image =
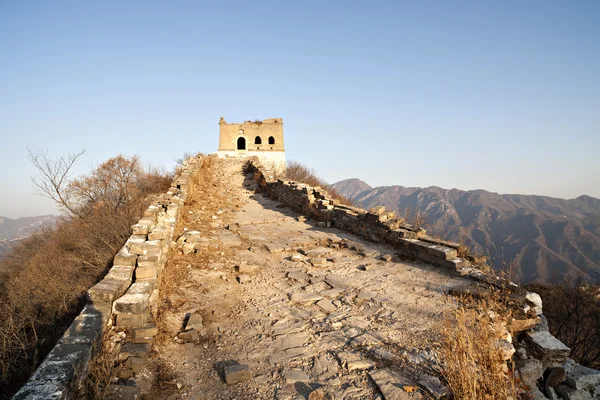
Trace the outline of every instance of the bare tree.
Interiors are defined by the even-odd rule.
[[[85,153],[85,149],[77,153],[72,153],[54,160],[49,158],[46,151],[43,151],[37,148],[28,146],[27,149],[29,155],[29,159],[39,172],[39,176],[32,176],[31,179],[39,194],[54,201],[71,216],[81,217],[72,203],[68,177],[73,166],[79,157]]]
[[[556,285],[548,284],[534,284],[527,286],[532,290],[539,293],[544,303],[544,314],[548,320],[550,332],[572,349],[571,357],[584,366],[595,368],[600,368],[600,287],[587,284],[586,279],[582,276],[569,276]]]

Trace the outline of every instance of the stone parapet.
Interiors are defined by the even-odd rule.
[[[186,160],[174,179],[170,189],[164,194],[159,196],[147,209],[140,220],[132,226],[132,235],[114,257],[113,265],[104,278],[87,291],[88,303],[25,385],[15,394],[14,399],[70,399],[82,380],[87,374],[89,362],[95,357],[104,333],[114,325],[127,329],[132,339],[151,339],[156,333],[154,322],[160,274],[166,263],[166,257],[181,207],[186,196],[190,176],[200,163],[201,157],[191,157]],[[145,351],[146,355],[152,345],[147,344],[135,347]],[[134,342],[129,347],[123,346],[122,352],[127,352]]]

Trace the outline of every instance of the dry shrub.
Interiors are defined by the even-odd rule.
[[[483,400],[516,399],[516,385],[511,376],[504,372],[507,363],[503,361],[501,350],[496,346],[501,334],[493,328],[493,322],[487,314],[481,311],[488,308],[483,302],[473,306],[461,306],[453,311],[447,311],[441,330],[442,336],[440,355],[443,367],[443,374],[453,394],[455,399]]]
[[[349,205],[353,205],[351,200],[340,194],[327,183],[317,176],[315,171],[296,161],[290,161],[286,167],[285,179],[303,183],[313,187],[318,186],[326,190],[329,194],[331,198],[338,200],[343,204]]]
[[[162,173],[144,170],[136,157],[128,158],[118,156],[102,164],[88,175],[71,181],[65,187],[69,192],[70,217],[64,217],[53,227],[45,230],[27,239],[4,260],[2,270],[6,271],[0,283],[0,340],[0,399],[9,398],[31,374],[61,336],[85,303],[85,291],[100,280],[112,263],[114,255],[130,235],[130,226],[137,221],[151,201],[149,194],[165,192],[170,185],[171,177]]]
[[[558,284],[528,284],[527,289],[538,293],[542,298],[544,309],[544,314],[547,319],[550,332],[572,349],[571,357],[580,364],[591,368],[600,369],[600,286],[587,284],[586,279],[582,276],[577,277],[568,277]]]
[[[415,208],[405,208],[403,218],[405,222],[417,228],[427,229],[428,225],[426,221],[427,217],[427,213],[421,211]]]

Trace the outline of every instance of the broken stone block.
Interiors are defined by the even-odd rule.
[[[252,373],[248,366],[249,365],[243,365],[238,364],[224,367],[224,373],[225,381],[228,385],[232,385],[241,382],[247,381],[252,379],[253,377]]]
[[[537,382],[542,376],[545,370],[544,365],[537,359],[532,358],[530,359],[519,360],[515,363],[518,370],[522,380],[525,384],[531,388],[535,387]]]
[[[345,346],[348,340],[345,336],[338,332],[325,332],[320,334],[319,339],[319,348],[325,349],[327,350],[339,348]]]
[[[287,278],[290,279],[298,281],[306,280],[308,277],[304,272],[300,271],[291,271],[287,273]]]
[[[325,276],[325,282],[334,288],[338,288],[343,289],[350,288],[354,286],[355,282],[347,279],[341,276],[333,274],[332,274]]]
[[[151,338],[157,335],[158,331],[157,327],[153,324],[149,325],[148,325],[134,329],[134,337],[140,339],[147,338]]]
[[[548,397],[547,397],[541,392],[537,386],[535,386],[531,388],[527,393],[530,397],[528,397],[532,400],[548,400]]]
[[[128,266],[114,265],[109,271],[105,277],[105,279],[111,279],[122,280],[131,282],[135,268],[132,266]]]
[[[133,328],[142,327],[152,322],[149,312],[145,312],[141,314],[136,314],[118,313],[116,316],[116,326],[122,328],[135,329]]]
[[[334,312],[337,308],[330,300],[324,299],[322,300],[321,300],[316,303],[321,309],[327,313],[329,313]]]
[[[143,224],[139,224],[139,223],[132,226],[132,233],[135,235],[146,235],[148,234],[150,229],[150,225]]]
[[[428,247],[428,254],[441,258],[445,260],[451,260],[455,259],[458,255],[456,249],[441,246],[437,245],[432,246]]]
[[[290,296],[290,300],[293,302],[306,302],[322,300],[323,298],[321,295],[314,293],[293,292]]]
[[[260,267],[256,265],[252,265],[242,264],[237,267],[239,273],[244,274],[251,274],[256,273],[260,271]]]
[[[148,240],[162,240],[171,238],[172,230],[171,228],[163,227],[155,227],[148,235]]]
[[[393,260],[393,255],[391,254],[384,254],[380,256],[380,259],[384,261],[389,262]],[[363,270],[367,270],[366,268]]]
[[[128,288],[131,281],[111,278],[105,278],[89,289],[87,293],[90,300],[95,303],[112,303],[116,299],[123,295]]]
[[[394,372],[388,369],[377,369],[369,372],[369,375],[381,392],[386,400],[388,399],[399,400],[409,400],[414,398],[403,389],[406,386],[410,386],[414,385],[412,379]]]
[[[515,335],[523,331],[529,330],[534,328],[542,321],[538,316],[537,318],[533,318],[521,320],[512,319],[509,325],[509,328],[513,335]]]
[[[151,252],[149,252],[145,255],[143,255],[139,256],[138,261],[138,267],[158,267],[162,253],[148,254]]]
[[[383,337],[377,333],[373,332],[368,332],[364,334],[355,338],[352,342],[352,346],[362,347],[367,346],[372,346],[377,345],[383,341]]]
[[[136,281],[148,279],[152,279],[157,277],[157,267],[155,266],[139,266],[135,269],[135,273]]]
[[[310,261],[311,264],[316,267],[320,267],[326,265],[327,261],[327,259],[325,258],[318,257],[316,258],[311,258]]]
[[[132,294],[128,292],[113,302],[113,309],[115,313],[139,314],[143,313],[147,310],[151,293],[140,293]]]
[[[570,353],[570,349],[547,331],[535,331],[531,332],[526,332],[524,336],[531,353],[537,358],[542,360],[546,367],[554,365],[563,364]]]
[[[560,397],[561,399],[570,400],[596,400],[592,396],[590,392],[583,390],[584,391],[579,391],[570,387],[566,385],[560,385],[554,388],[556,392]]]
[[[136,266],[138,255],[134,254],[131,254],[128,250],[126,246],[125,246],[119,250],[119,251],[115,256],[113,262],[114,265]]]
[[[203,318],[201,314],[197,313],[191,313],[186,324],[186,330],[191,329],[196,329],[200,331],[203,327]]]
[[[196,251],[195,246],[194,244],[188,243],[184,243],[182,247],[182,253],[186,255],[194,253]]]
[[[329,297],[331,298],[336,297],[345,292],[345,290],[340,288],[332,288],[334,289],[325,290],[321,292],[320,293],[321,296],[325,297]]]
[[[131,357],[136,357],[141,359],[145,361],[148,359],[148,356],[151,349],[151,345],[146,343],[134,343],[128,342],[123,345],[120,352],[118,357],[119,361],[124,361]]]
[[[375,367],[375,363],[367,359],[362,358],[361,356],[355,353],[341,352],[336,355],[340,361],[341,365],[348,369],[348,371],[364,370],[368,370]]]
[[[367,211],[371,214],[376,215],[380,215],[385,213],[385,206],[378,206],[371,208]]]
[[[538,316],[542,315],[543,313],[542,300],[539,294],[532,292],[528,292],[525,297],[528,302],[532,305],[532,308]]]
[[[312,391],[308,396],[308,400],[321,400],[324,398],[325,392],[322,388],[318,388],[318,389]]]
[[[126,245],[128,249],[131,254],[142,255],[145,253],[146,249],[146,238],[138,238],[134,236],[132,236],[127,240]]]
[[[198,330],[194,329],[190,329],[183,332],[180,332],[177,336],[180,341],[184,343],[188,343],[197,341],[200,337]]]
[[[596,389],[596,391],[599,391],[598,394],[600,396],[600,371],[593,369],[589,368],[576,364],[571,370],[568,374],[566,378],[566,384],[572,388],[577,390],[581,390]]]
[[[501,352],[502,356],[502,359],[506,361],[507,360],[511,359],[516,350],[515,349],[509,338],[509,340],[501,339],[497,341],[496,340],[496,345]]]
[[[247,284],[251,282],[252,280],[251,276],[247,275],[240,275],[236,277],[239,284]]]
[[[300,369],[285,369],[284,372],[285,379],[287,384],[293,384],[297,382],[306,382],[310,381],[310,377]]]
[[[310,340],[310,334],[307,332],[298,332],[300,333],[291,334],[284,336],[277,340],[275,344],[276,348],[283,350],[294,348],[301,347]]]

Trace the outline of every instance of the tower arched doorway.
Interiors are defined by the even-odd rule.
[[[246,150],[246,139],[243,137],[239,137],[237,140],[237,150]]]

